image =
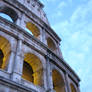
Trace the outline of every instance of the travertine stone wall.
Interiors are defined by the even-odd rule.
[[[43,10],[43,4],[38,0],[1,0],[0,3],[0,13],[3,13],[11,17],[12,21],[12,22],[2,17],[0,17],[0,39],[1,39],[2,36],[8,43],[8,44],[5,45],[5,42],[0,40],[0,49],[1,49],[4,54],[4,59],[6,55],[9,59],[3,60],[3,63],[8,62],[6,67],[8,67],[6,69],[0,68],[0,92],[80,92],[79,88],[79,84],[80,80],[79,78],[71,68],[64,60],[59,45],[60,47],[60,43],[61,39],[58,36],[53,30],[50,26],[47,19],[46,15]],[[23,68],[24,61],[26,61],[33,70],[33,82],[28,81],[27,78],[23,78],[23,69],[25,69],[27,68]],[[7,56],[6,54],[9,49],[10,49],[9,53]],[[29,32],[26,31],[28,30],[32,32],[32,34]],[[72,83],[73,87],[71,89],[71,85]],[[29,23],[28,26],[27,28],[27,23]],[[28,73],[27,70],[24,71]],[[9,44],[8,48],[7,46]],[[3,50],[2,48],[3,45]],[[39,37],[38,35],[39,33]]]

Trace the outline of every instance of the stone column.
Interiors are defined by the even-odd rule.
[[[66,92],[71,92],[71,90],[69,82],[68,73],[66,73],[65,76],[65,88]]]
[[[20,82],[22,73],[23,63],[24,57],[23,59],[22,52],[22,41],[23,40],[19,39],[17,45],[16,56],[15,57],[14,68],[12,76],[13,81]]]
[[[47,45],[46,36],[45,30],[46,29],[42,28],[42,42]]]
[[[45,79],[47,79],[46,75],[47,77],[46,66],[43,70],[43,86],[45,89],[46,91],[47,89],[47,80]],[[45,65],[46,65],[46,64],[45,63]]]
[[[80,85],[78,85],[77,92],[80,92]]]
[[[13,69],[14,60],[15,54],[15,53],[12,49],[11,51],[10,58],[9,59],[7,72],[10,73],[12,73]]]
[[[39,28],[38,32],[39,30],[40,34],[37,38],[42,42],[43,42],[42,39],[43,39],[42,36],[43,35],[42,28],[38,26],[38,30]]]
[[[55,92],[53,89],[52,74],[51,68],[50,65],[49,58],[50,57],[46,56],[46,73],[47,77],[46,75],[47,79],[47,92]]]
[[[16,25],[20,25],[21,21],[21,18],[18,18],[16,22]]]
[[[7,71],[8,73],[12,73],[13,72],[14,62],[16,51],[16,40],[13,38],[11,38],[11,50],[9,59],[8,64]]]
[[[25,14],[22,13],[21,16],[20,21],[20,25],[19,26],[25,30],[26,28],[25,18]]]

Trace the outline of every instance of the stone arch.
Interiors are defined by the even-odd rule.
[[[32,34],[34,36],[37,38],[39,38],[40,34],[40,31],[36,25],[31,22],[27,22],[26,25],[26,27]]]
[[[11,49],[11,46],[9,42],[5,37],[1,36],[0,37],[0,68],[6,70],[7,68],[9,58]]]
[[[17,15],[16,11],[11,8],[7,6],[3,5],[4,6],[0,6],[0,13],[6,14],[7,15],[11,18],[13,22],[16,22],[18,18],[18,13]]]
[[[52,70],[52,75],[53,85],[53,89],[57,92],[65,92],[65,85],[64,80],[62,76],[59,72],[60,71],[58,71],[55,69]]]
[[[56,49],[56,46],[53,40],[49,37],[47,39],[47,44],[49,48],[53,51],[57,50]]]
[[[33,83],[35,85],[43,86],[43,66],[42,66],[42,63],[39,58],[35,55],[31,53],[27,53],[24,55],[23,74],[22,74],[22,78],[26,79],[27,80]],[[28,74],[30,72],[30,74]],[[28,71],[30,71],[28,72]],[[24,64],[25,64],[25,65]],[[25,70],[26,69],[26,70]]]
[[[76,89],[72,83],[70,84],[71,92],[77,92]]]

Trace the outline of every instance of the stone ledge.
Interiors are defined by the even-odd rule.
[[[39,92],[33,89],[31,89],[19,83],[15,82],[11,80],[0,76],[0,84],[7,86],[11,88],[13,88],[18,90],[19,89],[29,92]]]

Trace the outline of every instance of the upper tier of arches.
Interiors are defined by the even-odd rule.
[[[49,48],[54,52],[58,54],[59,55],[57,52],[57,48],[56,47],[60,48],[58,47],[60,46],[55,46],[59,44],[58,42],[56,42],[56,41],[54,38],[50,39],[51,38],[46,39],[46,35],[44,33],[46,32],[43,32],[43,27],[42,29],[40,25],[39,27],[39,24],[35,22],[35,21],[30,18],[25,14],[24,15],[18,10],[14,7],[12,7],[7,4],[6,4],[2,1],[0,1],[0,16],[16,24],[22,28],[27,32],[32,35],[38,39],[42,42],[46,44],[48,47]],[[50,34],[48,33],[47,33],[48,35]],[[56,43],[58,44],[55,44],[55,41]]]
[[[0,13],[6,14],[6,15],[10,16],[11,20],[14,22],[16,22],[18,18],[18,16],[16,12],[11,8],[5,5],[1,6],[0,7]]]

